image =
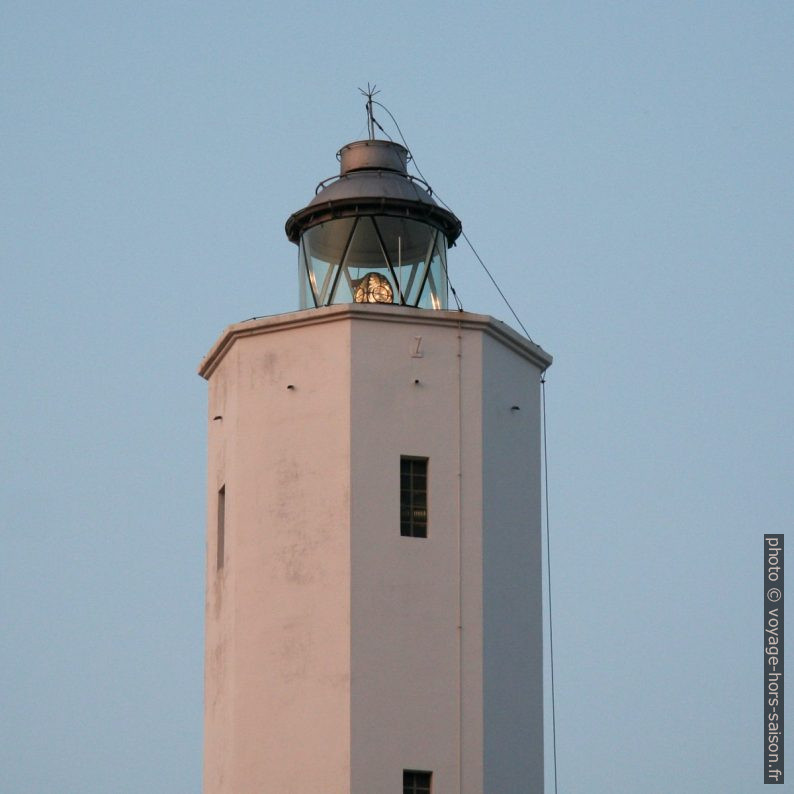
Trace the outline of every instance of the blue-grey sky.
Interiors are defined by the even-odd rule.
[[[346,3],[6,2],[0,7],[0,256],[2,260],[2,551],[0,561],[0,792],[12,794],[192,794],[200,790],[202,718],[205,390],[195,366],[225,325],[248,317],[289,311],[297,307],[297,253],[282,225],[336,169],[335,151],[367,133],[359,86],[377,82],[429,183],[456,213],[533,337],[556,357],[547,384],[559,794],[745,794],[762,791],[761,656],[762,534],[787,531],[794,513],[792,317],[794,313],[794,6],[785,2]],[[467,309],[513,321],[465,244],[450,252],[450,275]]]

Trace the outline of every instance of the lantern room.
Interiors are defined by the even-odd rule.
[[[447,250],[461,234],[461,223],[454,214],[436,202],[428,185],[406,171],[411,153],[400,144],[372,138],[347,144],[337,154],[341,174],[319,183],[315,196],[306,207],[292,214],[285,226],[288,238],[299,246],[300,309],[347,303],[387,303],[429,309],[447,309]]]

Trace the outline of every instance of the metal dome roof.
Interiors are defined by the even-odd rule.
[[[444,232],[449,245],[453,245],[462,230],[461,222],[453,213],[436,203],[427,184],[407,174],[407,163],[411,155],[406,148],[394,142],[371,139],[348,144],[339,151],[337,156],[341,163],[340,174],[318,184],[317,193],[307,206],[290,215],[284,228],[290,241],[297,243],[305,230],[328,220],[365,215],[382,215],[409,218],[431,224]]]

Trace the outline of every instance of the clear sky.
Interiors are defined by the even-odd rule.
[[[192,794],[200,790],[201,765],[206,388],[195,367],[227,323],[297,308],[297,249],[286,240],[282,224],[337,167],[336,149],[367,134],[359,86],[377,82],[430,185],[454,210],[535,340],[556,356],[547,383],[559,794],[745,794],[762,791],[762,534],[788,530],[794,513],[794,374],[791,323],[794,312],[794,6],[789,2],[322,3],[5,1],[0,8],[0,234],[2,325],[0,632],[0,790],[5,794]],[[512,320],[464,244],[449,254],[450,275],[466,309]]]

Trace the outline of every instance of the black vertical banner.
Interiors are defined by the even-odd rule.
[[[780,784],[784,782],[784,591],[784,535],[766,535],[764,537],[764,783]]]

